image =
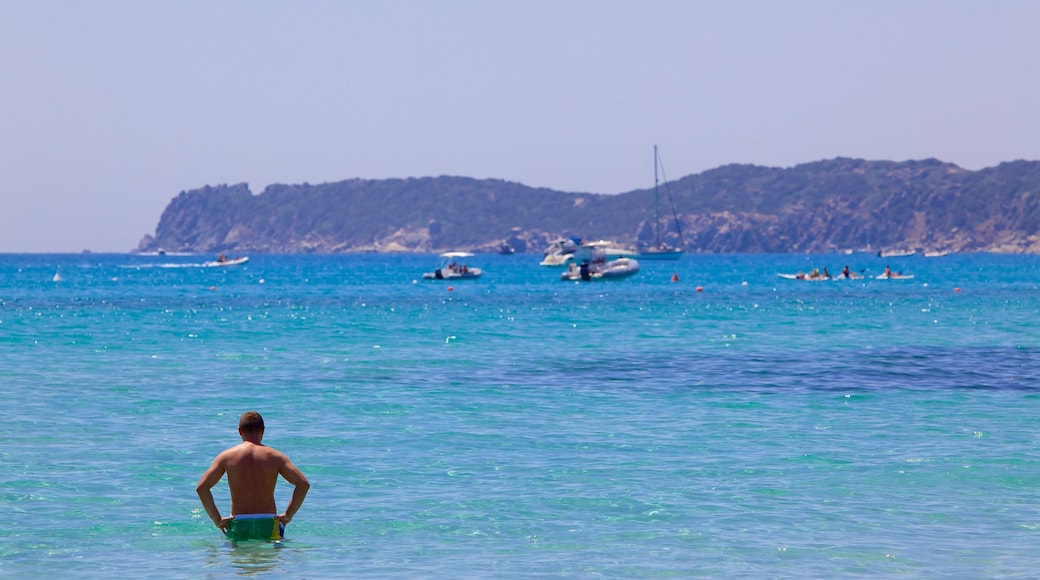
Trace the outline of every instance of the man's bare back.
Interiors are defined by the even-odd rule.
[[[207,513],[215,525],[222,530],[226,530],[229,521],[236,516],[248,514],[274,514],[276,519],[284,525],[289,523],[302,503],[309,489],[309,482],[303,474],[289,459],[285,454],[261,443],[264,429],[262,419],[257,412],[247,412],[241,417],[239,431],[243,442],[220,453],[198,483],[197,492]],[[226,473],[231,497],[231,517],[222,517],[214,501],[211,490]],[[279,474],[295,488],[285,512],[278,514],[274,494]]]
[[[277,478],[283,466],[290,462],[285,455],[269,447],[248,442],[244,442],[223,452],[218,459],[226,472],[231,495],[231,515],[242,514],[276,513],[274,494]]]

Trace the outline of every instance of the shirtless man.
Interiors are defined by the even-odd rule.
[[[264,432],[264,424],[261,415],[254,411],[247,411],[240,418],[238,430],[243,442],[220,453],[199,481],[196,490],[207,513],[215,525],[233,540],[256,539],[280,539],[284,534],[284,526],[289,524],[303,502],[310,485],[303,473],[282,453],[261,443]],[[231,517],[222,517],[210,489],[221,480],[226,472],[231,498]],[[295,488],[285,512],[278,514],[274,493],[279,474]]]

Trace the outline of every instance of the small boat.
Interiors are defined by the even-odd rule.
[[[570,262],[566,271],[561,274],[561,280],[568,281],[589,281],[622,279],[638,273],[640,267],[638,261],[629,257],[620,257],[608,260],[603,247],[593,244],[585,244],[575,253],[574,260]]]
[[[219,254],[217,260],[204,262],[203,267],[223,267],[243,264],[249,260],[249,256],[244,256],[233,258],[229,258],[223,254]]]
[[[654,182],[655,216],[654,227],[655,244],[639,248],[637,255],[638,259],[661,260],[667,260],[671,261],[678,260],[684,252],[681,248],[670,246],[661,239],[660,232],[658,169],[659,164],[656,144],[654,150]],[[682,243],[682,234],[679,221],[672,202],[672,211],[676,228],[681,245]],[[668,192],[669,201],[671,202],[671,196]]]
[[[507,243],[502,243],[497,250],[500,255],[512,255],[515,253],[515,249]]]
[[[798,272],[800,273],[790,274],[781,273],[777,275],[783,279],[806,281],[827,281],[833,279],[831,275],[825,269],[822,273],[818,270],[814,269],[811,273],[806,273]]]
[[[823,276],[812,276],[811,274],[801,273],[789,274],[791,273],[780,273],[777,275],[783,279],[805,281],[828,281],[832,279],[830,276],[825,277]]]
[[[944,250],[934,250],[930,251],[926,251],[924,254],[925,257],[933,258],[934,257],[942,257],[946,256],[951,252]]]
[[[890,268],[886,266],[884,272],[875,277],[878,279],[911,279],[915,277],[910,274],[904,274],[900,272],[893,272]]]
[[[850,280],[859,279],[863,278],[863,274],[850,270],[849,266],[845,265],[840,273],[834,277],[835,279],[846,280]],[[863,270],[859,271],[863,273]]]
[[[430,280],[453,280],[474,279],[479,278],[482,274],[481,268],[471,267],[460,261],[465,258],[473,257],[474,253],[454,251],[444,253],[440,255],[443,261],[442,266],[431,272],[424,273],[422,278]]]
[[[637,260],[630,258],[620,258],[611,261],[589,262],[583,262],[579,265],[571,262],[566,271],[561,274],[561,280],[568,281],[590,281],[620,279],[628,277],[639,272],[639,265]]]
[[[912,256],[916,254],[916,250],[900,249],[893,249],[891,250],[882,250],[878,252],[879,257],[885,258],[902,257],[908,257]]]

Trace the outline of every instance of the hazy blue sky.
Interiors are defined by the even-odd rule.
[[[0,0],[0,252],[128,251],[157,226],[162,210],[178,192],[210,184],[248,182],[255,194],[271,184],[446,175],[496,178],[574,192],[617,193],[652,185],[652,146],[658,143],[669,179],[732,163],[786,166],[839,156],[899,160],[935,157],[973,170],[1013,159],[1040,159],[1040,1],[917,1],[475,0],[267,1],[259,0],[95,1]]]

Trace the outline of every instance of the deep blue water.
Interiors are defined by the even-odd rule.
[[[563,283],[533,255],[477,256],[483,279],[454,283],[421,280],[436,256],[253,256],[246,265],[227,268],[201,267],[212,256],[0,255],[0,393],[7,408],[0,426],[0,497],[8,525],[0,533],[0,575],[16,578],[66,573],[76,578],[274,576],[299,578],[368,577],[1035,577],[1040,564],[1036,417],[1040,417],[1040,257],[963,255],[882,260],[870,254],[686,256],[678,263],[644,263],[638,276],[614,283]],[[287,452],[312,481],[312,490],[281,544],[230,545],[202,514],[193,486],[216,453],[235,442],[238,414],[258,409],[268,422],[266,443]],[[865,279],[806,283],[776,276],[826,266],[835,273],[846,263]],[[910,280],[875,280],[886,264],[915,276]],[[227,512],[226,485],[215,492]],[[283,484],[277,495],[283,507],[290,490]]]

